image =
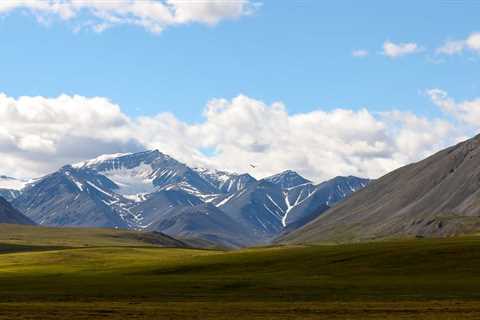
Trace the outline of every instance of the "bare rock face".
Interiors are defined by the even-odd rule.
[[[302,228],[296,230],[280,238],[277,242],[288,243],[344,242],[400,237],[442,237],[473,233],[480,230],[480,135],[441,151],[419,162],[411,164],[396,170],[372,182],[364,188]]]

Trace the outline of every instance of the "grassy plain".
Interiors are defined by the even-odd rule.
[[[57,241],[45,233],[43,241],[35,240],[34,230],[30,239],[27,231],[16,244],[12,232],[0,234],[0,319],[413,319],[480,319],[480,237],[470,237],[446,239],[426,239],[328,246],[269,247],[231,251],[199,250],[183,248],[163,248],[134,239],[129,241],[121,237],[98,236],[111,231],[92,230],[88,241],[76,239],[68,241],[60,236]],[[75,238],[82,234],[71,235]]]

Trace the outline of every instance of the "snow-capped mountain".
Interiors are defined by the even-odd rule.
[[[291,170],[287,170],[280,173],[267,178],[265,178],[265,180],[274,184],[278,186],[283,189],[287,189],[307,184],[312,184],[312,182],[299,175],[299,174]]]
[[[276,237],[279,233],[300,227],[317,217],[338,202],[340,198],[344,199],[354,192],[366,186],[369,180],[353,177],[337,177],[320,184],[316,185],[293,171],[288,170],[279,174],[263,179],[227,197],[217,205],[229,215],[252,231],[253,235],[260,242],[265,243]]]
[[[66,166],[55,172],[26,185],[14,199],[14,205],[39,224],[53,226],[89,226],[139,229],[160,231],[175,237],[200,238],[220,245],[237,247],[268,242],[288,228],[301,226],[339,200],[364,186],[352,177],[338,178],[317,186],[293,171],[287,171],[259,181],[247,174],[239,174],[222,171],[192,168],[157,150],[136,153],[105,155],[86,161]]]
[[[211,194],[217,192],[216,188],[200,176],[197,172],[167,155],[162,153],[157,150],[149,151],[131,154],[118,154],[102,156],[95,159],[83,162],[73,165],[73,167],[80,169],[88,168],[106,176],[118,186],[116,192],[127,197],[134,197],[140,194],[145,194],[164,189],[180,188],[193,194],[198,195]]]
[[[261,180],[250,186],[228,196],[225,200],[218,204],[218,207],[240,224],[250,231],[252,238],[261,243],[267,243],[274,235],[278,235],[283,229],[282,222],[283,217],[288,209],[284,200],[285,195],[282,189],[275,185],[265,180]]]
[[[339,176],[321,183],[315,186],[307,184],[298,186],[288,191],[290,201],[294,201],[295,204],[284,218],[284,228],[288,231],[301,227],[320,215],[328,209],[334,206],[339,202],[347,198],[355,192],[366,187],[370,180],[351,176],[345,177]]]
[[[21,195],[13,201],[14,206],[21,210],[30,218],[40,225],[55,226],[86,226],[127,228],[129,219],[123,211],[117,211],[115,204],[121,201],[121,196],[111,191],[117,186],[106,177],[88,169],[80,170],[68,165],[57,171],[42,178],[35,182],[28,185],[22,190]]]
[[[19,196],[21,188],[22,190],[28,182],[24,180],[14,178],[3,175],[1,176],[0,177],[0,196],[6,199],[6,200],[11,201],[17,197]]]
[[[202,168],[195,168],[195,172],[196,171],[206,180],[210,183],[218,190],[222,193],[231,193],[239,191],[256,182],[255,178],[248,174],[240,174],[227,172],[225,171],[213,170]]]

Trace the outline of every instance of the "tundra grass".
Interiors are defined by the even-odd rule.
[[[143,247],[99,247],[50,249],[45,251],[8,253],[0,254],[0,319],[103,319],[365,319],[480,319],[480,237],[466,238],[399,241],[330,246],[305,246],[260,248],[228,252],[186,249]]]
[[[122,230],[95,228],[53,228],[37,226],[14,225],[8,224],[0,224],[0,242],[4,247],[8,244],[15,245],[21,245],[38,249],[52,247],[91,247],[114,246],[178,246],[178,241],[158,233],[150,233]]]

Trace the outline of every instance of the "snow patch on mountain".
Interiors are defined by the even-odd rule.
[[[236,195],[237,194],[231,194],[216,205],[218,207],[222,207],[220,206],[224,205]]]
[[[29,181],[14,178],[2,175],[1,177],[0,175],[0,189],[19,190],[23,189]]]
[[[256,182],[256,179],[248,174],[239,174],[234,172],[230,172],[218,170],[202,168],[193,168],[200,176],[206,180],[213,186],[219,190],[223,193],[230,193],[235,192],[241,190],[245,188],[252,183]]]
[[[278,174],[265,178],[264,180],[274,184],[284,189],[288,189],[298,187],[298,186],[312,184],[312,182],[306,179],[300,175],[296,172],[291,170],[287,170]]]
[[[110,160],[118,158],[129,155],[133,154],[131,153],[116,153],[114,154],[109,154],[101,155],[93,159],[88,160],[73,164],[72,167],[79,169],[82,168],[91,166]]]
[[[142,162],[139,166],[132,168],[118,167],[101,173],[115,183],[119,188],[115,191],[122,195],[129,197],[133,196],[138,198],[138,195],[151,193],[157,190],[153,184],[155,170],[151,166]]]

